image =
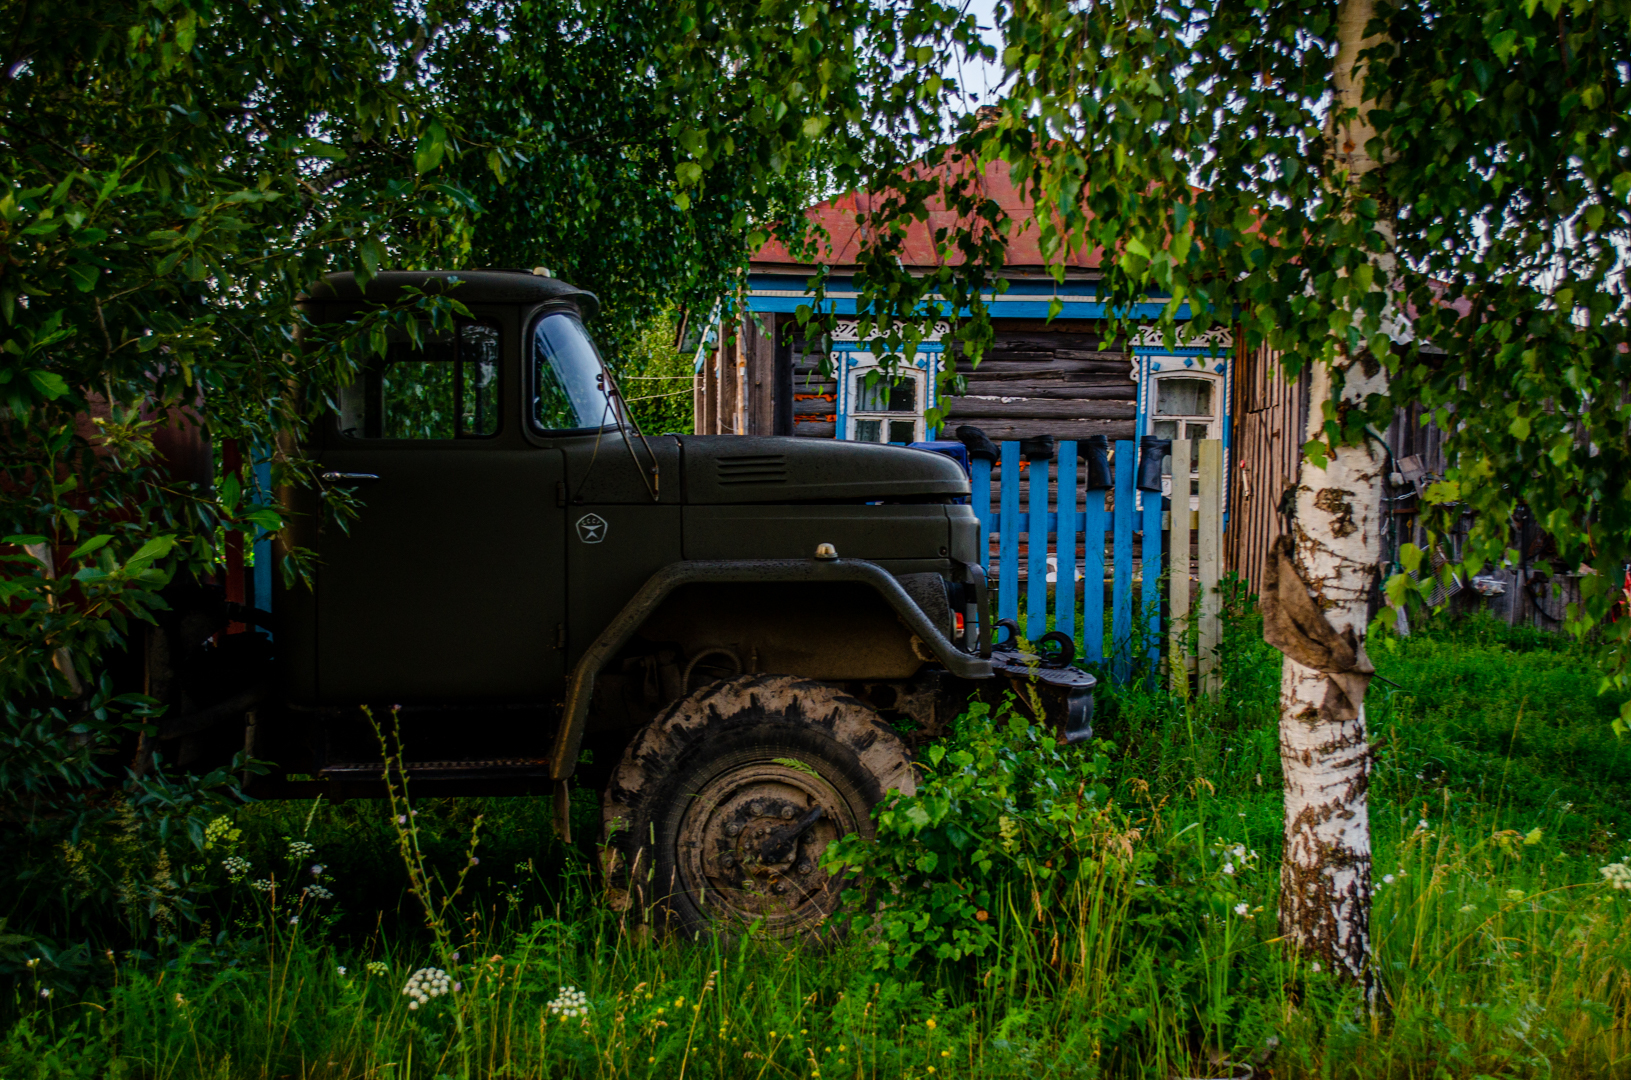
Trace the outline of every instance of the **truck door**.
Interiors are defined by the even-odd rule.
[[[339,397],[336,423],[320,458],[328,490],[352,489],[363,503],[347,530],[325,520],[319,542],[316,595],[317,695],[326,703],[470,704],[554,700],[563,686],[563,653],[556,648],[565,620],[564,510],[556,505],[563,469],[561,451],[527,440],[523,431],[519,323],[513,309],[482,314],[462,325],[451,336],[414,343],[404,336]]]

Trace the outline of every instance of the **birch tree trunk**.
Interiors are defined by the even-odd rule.
[[[1323,963],[1371,989],[1369,916],[1372,894],[1372,863],[1367,801],[1370,758],[1363,701],[1372,671],[1363,648],[1371,587],[1379,571],[1386,454],[1369,439],[1361,445],[1340,445],[1321,467],[1305,455],[1300,464],[1292,529],[1271,554],[1271,573],[1278,571],[1274,602],[1265,604],[1265,636],[1286,653],[1282,674],[1280,744],[1285,786],[1285,831],[1279,905],[1280,933],[1314,963]],[[1332,197],[1349,206],[1362,178],[1378,166],[1366,147],[1376,134],[1367,117],[1372,103],[1363,100],[1364,67],[1359,54],[1379,42],[1364,37],[1376,0],[1341,0],[1338,12],[1338,53],[1333,76],[1334,106],[1326,150]],[[1332,364],[1313,363],[1304,376],[1310,380],[1310,413],[1305,439],[1324,441],[1325,402],[1342,412],[1387,389],[1387,370],[1367,351],[1352,353],[1343,338]],[[1378,222],[1384,249],[1370,253],[1377,288],[1387,288],[1392,276],[1392,223]]]

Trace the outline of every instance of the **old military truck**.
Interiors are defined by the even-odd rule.
[[[1089,735],[1092,677],[992,642],[977,523],[962,466],[943,455],[905,448],[789,438],[644,436],[632,429],[590,333],[597,298],[564,282],[528,272],[382,273],[363,290],[350,275],[333,275],[313,291],[307,312],[316,323],[339,322],[411,288],[452,292],[472,313],[449,338],[414,345],[405,337],[342,392],[308,448],[327,488],[353,490],[364,505],[347,528],[324,516],[320,492],[288,492],[289,528],[278,542],[316,551],[315,588],[294,587],[275,596],[276,706],[257,710],[252,746],[282,770],[260,784],[264,793],[378,794],[383,770],[380,746],[360,706],[398,722],[414,792],[553,791],[564,832],[569,782],[603,788],[605,867],[624,898],[692,930],[716,920],[762,920],[771,933],[801,933],[833,911],[840,883],[821,872],[820,851],[837,836],[870,832],[869,811],[891,791],[913,792],[912,747],[939,734],[974,696],[1018,689],[1021,703],[1072,741]]]

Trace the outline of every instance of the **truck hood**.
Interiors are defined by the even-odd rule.
[[[680,438],[685,502],[693,505],[857,501],[968,496],[970,485],[959,464],[944,455],[900,447],[834,440],[785,437],[687,436]]]

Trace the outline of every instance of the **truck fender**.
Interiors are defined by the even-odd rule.
[[[571,674],[560,725],[551,750],[551,779],[557,784],[557,795],[573,773],[582,744],[596,680],[604,665],[622,649],[656,608],[674,589],[691,584],[762,582],[767,583],[860,582],[873,588],[921,641],[938,662],[955,676],[971,680],[989,680],[995,675],[991,660],[960,651],[916,604],[893,576],[874,563],[855,559],[790,559],[786,560],[689,560],[672,563],[655,572],[586,650]]]

